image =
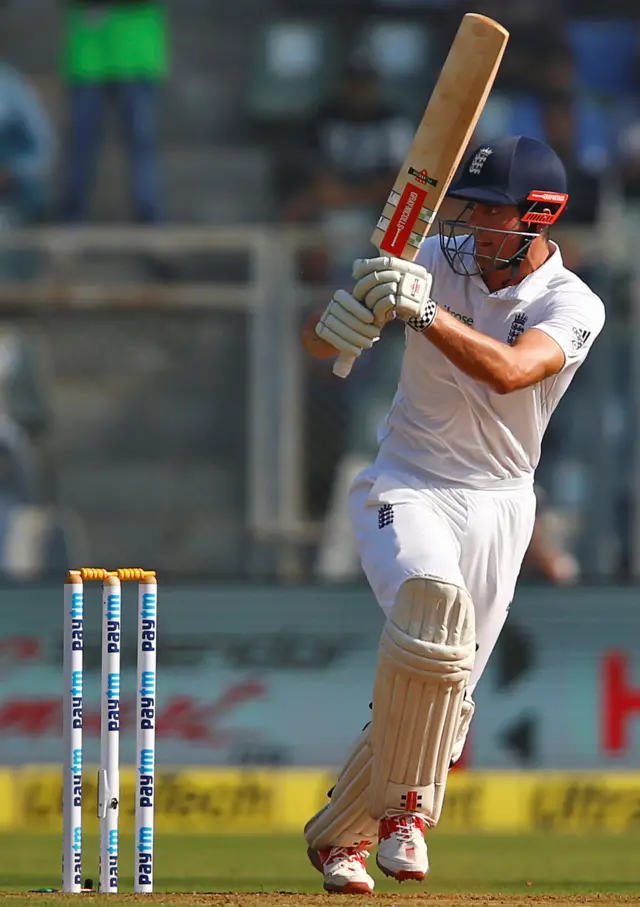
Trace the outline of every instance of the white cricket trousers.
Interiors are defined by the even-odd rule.
[[[349,494],[349,511],[364,572],[379,604],[386,613],[392,608],[400,586],[408,579],[423,576],[434,576],[467,589],[474,604],[476,621],[477,651],[469,688],[472,693],[488,661],[506,619],[518,576],[533,532],[536,502],[532,484],[520,484],[480,490],[460,487],[436,478],[426,480],[393,468],[393,472],[375,463],[356,476]]]

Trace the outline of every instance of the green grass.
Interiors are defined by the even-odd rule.
[[[428,885],[429,893],[566,894],[614,893],[640,896],[640,837],[626,836],[571,837],[551,836],[493,837],[440,835],[436,832],[430,835],[432,871]],[[321,877],[307,863],[302,837],[160,836],[156,843],[155,874],[156,892],[321,892]],[[0,891],[23,891],[44,886],[59,887],[60,841],[57,837],[20,834],[0,835]],[[124,837],[121,843],[121,890],[131,891],[133,841]],[[84,874],[97,881],[97,838],[85,839]],[[376,891],[398,893],[398,884],[381,876],[371,859],[371,871],[376,880]],[[404,885],[403,895],[424,890]],[[46,907],[46,896],[37,902]]]

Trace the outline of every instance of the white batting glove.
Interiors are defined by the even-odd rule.
[[[364,349],[370,349],[379,338],[381,328],[375,324],[375,316],[369,309],[344,290],[340,289],[336,291],[333,298],[325,310],[314,330],[318,336],[332,345],[338,350],[358,357]]]
[[[357,281],[353,291],[355,297],[362,300],[374,314],[376,323],[383,323],[393,317],[400,318],[417,331],[422,331],[430,327],[436,316],[438,305],[430,296],[433,277],[424,267],[398,258],[388,257],[379,257],[370,259],[359,259],[354,262],[353,277]]]

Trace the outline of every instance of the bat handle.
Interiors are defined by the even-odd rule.
[[[337,376],[344,379],[350,374],[353,365],[355,361],[356,357],[348,353],[342,352],[334,364],[333,369],[333,373]]]

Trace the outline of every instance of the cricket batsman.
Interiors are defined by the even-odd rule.
[[[565,168],[550,146],[519,135],[486,143],[471,154],[447,196],[461,203],[457,219],[440,221],[439,234],[424,241],[415,263],[387,256],[355,261],[353,291],[338,290],[322,315],[311,319],[303,331],[303,344],[313,356],[326,357],[343,351],[356,356],[373,347],[387,321],[397,317],[406,323],[406,344],[397,392],[379,431],[376,461],[357,476],[349,492],[349,511],[364,572],[386,618],[380,642],[370,722],[350,752],[328,802],[305,826],[310,859],[323,872],[326,891],[370,893],[375,885],[365,866],[371,847],[378,845],[377,864],[388,877],[422,880],[430,869],[424,833],[440,819],[449,768],[460,756],[474,711],[473,694],[503,627],[535,522],[534,476],[547,423],[605,322],[604,303],[575,275],[564,267],[560,250],[548,233],[568,200]]]

